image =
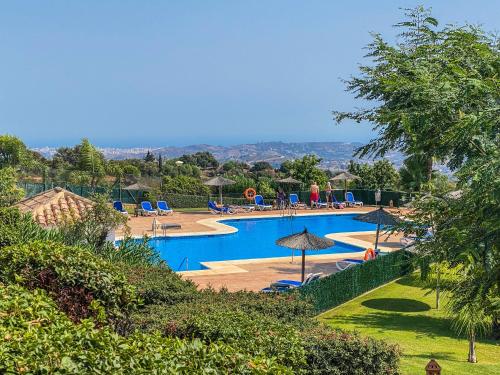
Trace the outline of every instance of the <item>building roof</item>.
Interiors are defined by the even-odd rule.
[[[90,200],[62,188],[56,187],[25,199],[16,204],[15,207],[19,208],[22,212],[31,213],[35,221],[43,226],[56,226],[68,220],[76,220],[80,219],[85,211],[93,206],[93,202]]]

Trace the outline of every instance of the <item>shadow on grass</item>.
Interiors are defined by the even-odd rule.
[[[418,336],[427,336],[433,338],[440,336],[452,338],[456,338],[450,328],[450,323],[448,319],[442,318],[431,317],[424,315],[407,315],[395,313],[373,313],[364,315],[346,315],[334,316],[330,318],[325,318],[325,322],[329,322],[334,326],[337,324],[345,324],[357,326],[361,325],[369,329],[377,329],[382,332],[389,331],[404,331],[413,332]]]
[[[370,308],[384,311],[405,312],[421,312],[430,310],[432,308],[428,304],[417,300],[412,299],[398,298],[377,298],[364,301],[361,304],[366,307]]]
[[[456,355],[455,353],[451,352],[429,352],[431,353],[415,354],[405,354],[404,356],[409,359],[414,358],[428,360],[431,358],[438,360],[444,360],[455,361],[457,360]]]
[[[405,277],[401,278],[394,283],[405,286],[409,286],[421,288],[423,284],[419,277],[416,275],[412,275]]]

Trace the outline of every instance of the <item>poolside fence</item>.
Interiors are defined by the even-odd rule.
[[[137,204],[148,198],[148,192],[139,190],[131,191],[123,189],[121,186],[107,187],[100,186],[96,187],[77,185],[66,183],[44,183],[22,182],[19,185],[24,189],[27,197],[32,196],[54,187],[59,186],[84,197],[88,197],[96,193],[104,193],[109,194],[111,200],[120,200],[126,204]],[[218,195],[214,194],[206,196],[196,195],[172,194],[168,193],[165,197],[173,208],[197,208],[206,207],[208,199],[214,200],[218,199]],[[381,204],[387,206],[391,205],[398,207],[406,202],[410,199],[410,194],[397,191],[382,191],[381,198]],[[350,189],[356,200],[364,201],[364,204],[371,205],[375,205],[375,190],[359,189]],[[228,194],[223,197],[224,203],[241,205],[248,203],[243,197],[236,194]],[[301,202],[309,203],[309,191],[296,191]],[[334,190],[335,197],[340,201],[344,200],[344,190]],[[271,196],[264,196],[266,203],[272,203],[275,198]],[[321,200],[326,201],[325,193],[321,191]]]
[[[410,259],[410,252],[403,250],[399,250],[377,258],[349,268],[343,271],[332,274],[306,286],[301,287],[299,290],[300,295],[312,302],[318,312],[322,312],[337,306],[377,287],[407,274],[412,270]]]

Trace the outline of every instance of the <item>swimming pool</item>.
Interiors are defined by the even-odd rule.
[[[205,269],[201,262],[263,258],[286,257],[291,255],[291,250],[276,245],[275,242],[278,238],[302,231],[306,226],[310,232],[322,236],[329,233],[350,232],[376,230],[376,225],[354,220],[355,214],[331,215],[316,215],[288,217],[231,219],[221,220],[221,223],[235,227],[238,231],[231,234],[177,237],[157,237],[150,240],[150,244],[158,251],[162,259],[175,271],[198,270]],[[354,252],[362,249],[351,245],[337,242],[333,247],[319,251],[306,251],[310,255]],[[296,250],[296,255],[300,254]]]

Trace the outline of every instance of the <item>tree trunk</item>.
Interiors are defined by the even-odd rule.
[[[426,174],[427,182],[430,183],[432,178],[433,164],[433,160],[432,156],[428,158],[426,162]]]
[[[469,345],[468,362],[472,363],[476,363],[477,361],[475,349],[475,334],[476,333],[472,332],[469,337]]]
[[[440,270],[438,266],[437,271],[436,289],[436,309],[439,310],[440,294]]]

